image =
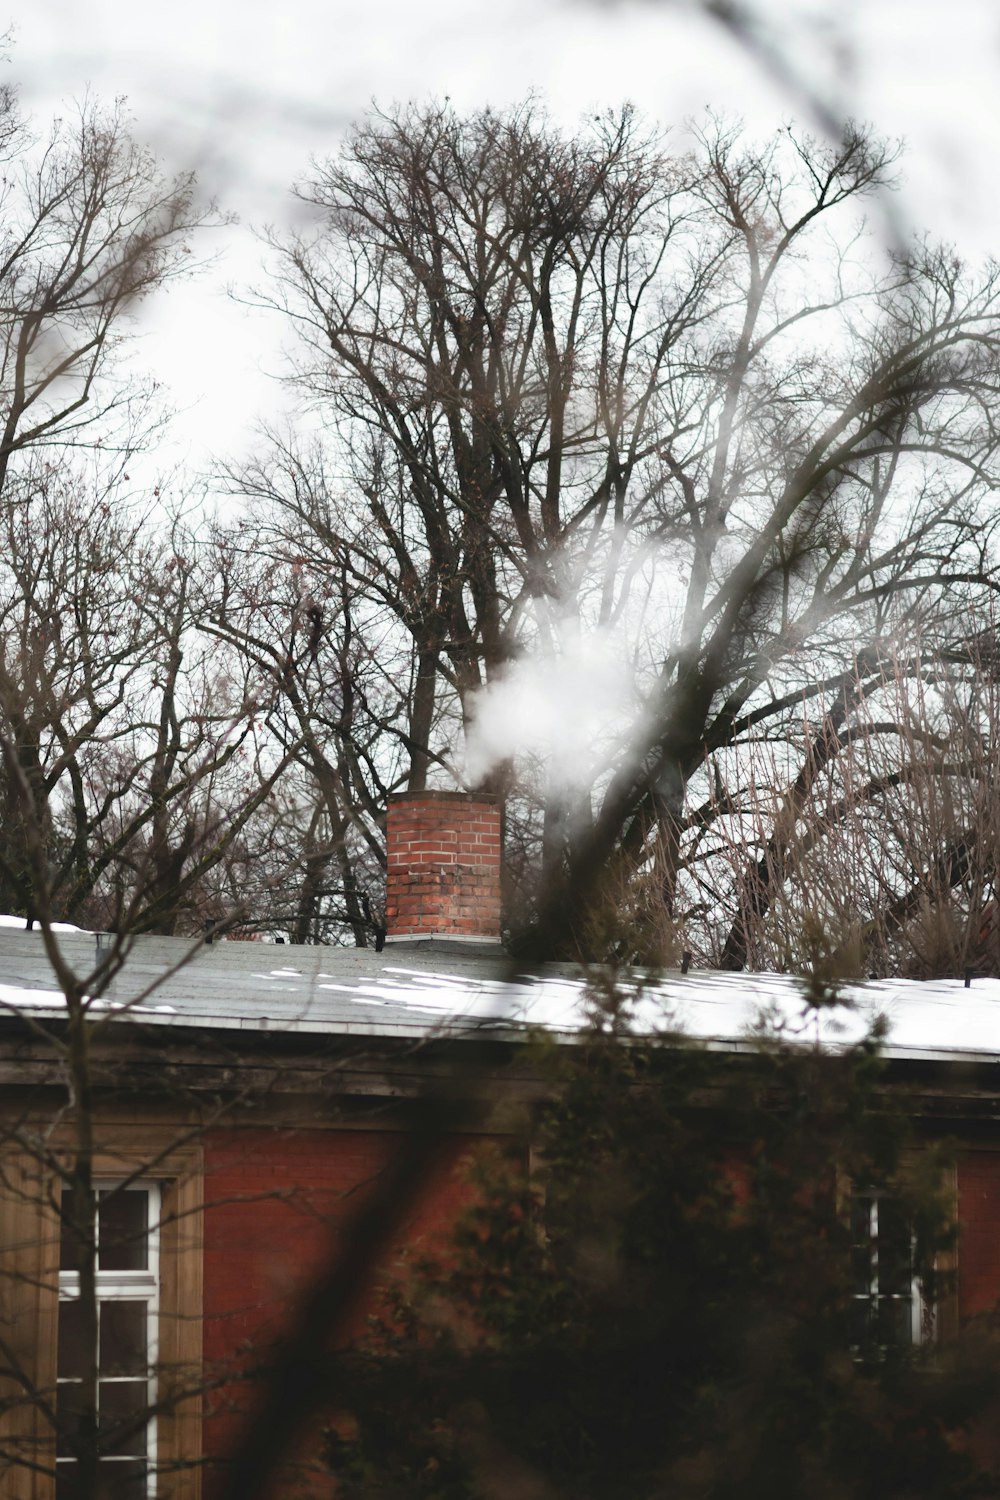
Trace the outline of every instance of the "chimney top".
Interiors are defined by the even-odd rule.
[[[387,943],[439,940],[469,944],[494,946],[500,944],[500,810],[496,796],[446,791],[392,794],[387,807]]]

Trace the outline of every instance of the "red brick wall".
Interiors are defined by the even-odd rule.
[[[957,1162],[959,1235],[957,1249],[958,1311],[961,1324],[1000,1305],[1000,1151],[966,1151],[959,1154]],[[977,1461],[989,1469],[1000,1464],[1000,1405],[994,1401],[992,1410],[987,1410],[974,1424],[970,1433],[970,1448]]]
[[[283,1329],[300,1291],[337,1250],[337,1239],[400,1138],[394,1132],[371,1130],[292,1130],[234,1127],[210,1132],[205,1140],[204,1354],[207,1372],[238,1370],[241,1361],[254,1358]],[[1000,1301],[1000,1151],[965,1151],[958,1160],[958,1302],[961,1322],[991,1309]],[[471,1192],[462,1170],[479,1139],[462,1137],[451,1141],[417,1211],[399,1226],[395,1249],[373,1273],[369,1302],[358,1306],[349,1334],[361,1332],[379,1282],[403,1266],[404,1246],[427,1248],[442,1239]],[[237,1440],[254,1402],[253,1387],[234,1383],[207,1398],[203,1441],[209,1459],[219,1460]],[[309,1470],[319,1462],[319,1423],[310,1439],[295,1446],[304,1467],[295,1483],[286,1475],[277,1490],[283,1500],[298,1494],[329,1494],[329,1480],[320,1479],[310,1491]],[[1000,1458],[1000,1439],[992,1429],[975,1433],[974,1447],[990,1461]],[[209,1462],[203,1500],[217,1494],[219,1470]]]
[[[958,1268],[959,1315],[961,1322],[995,1307],[1000,1299],[1000,1151],[968,1151],[960,1154],[958,1161],[958,1214],[960,1230],[957,1255]]]
[[[387,927],[389,937],[442,936],[498,939],[500,931],[500,811],[495,799],[458,793],[430,792],[394,796],[389,799],[387,831]]]
[[[204,1317],[203,1349],[207,1376],[234,1371],[258,1356],[283,1329],[298,1294],[337,1251],[338,1236],[400,1139],[394,1132],[358,1130],[302,1131],[235,1127],[210,1133],[205,1140]],[[403,1265],[403,1247],[427,1247],[443,1238],[470,1193],[463,1168],[479,1138],[450,1140],[417,1211],[399,1226],[396,1249],[385,1264],[372,1270],[371,1301],[375,1300],[378,1285]],[[232,1381],[207,1398],[203,1435],[208,1464],[204,1484],[205,1500],[218,1492],[220,1458],[235,1444],[254,1404],[253,1386]],[[309,1442],[296,1444],[304,1495],[310,1492],[308,1469],[318,1458],[319,1430]],[[359,1306],[348,1335],[362,1332],[368,1307]],[[287,1475],[278,1489],[284,1500],[299,1491]],[[314,1492],[329,1493],[329,1479]]]

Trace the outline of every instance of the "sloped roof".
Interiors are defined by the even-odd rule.
[[[136,939],[124,969],[94,1008],[149,1025],[210,1031],[362,1038],[478,1037],[517,1038],[533,1025],[568,1036],[585,1024],[588,980],[577,967],[550,966],[526,972],[499,951],[437,942],[394,945],[382,951],[225,941],[195,945],[183,939],[146,936]],[[787,1035],[834,1048],[860,1038],[878,1015],[889,1025],[885,1052],[891,1058],[1000,1063],[1000,980],[978,979],[967,989],[961,980],[872,982],[845,987],[843,1004],[817,1014],[807,1014],[800,983],[787,975],[674,971],[644,982],[632,977],[635,1026],[642,1031],[675,1030],[726,1049],[745,1047],[762,1012]],[[65,1006],[39,934],[0,925],[0,1013],[56,1020]],[[60,933],[60,949],[79,977],[95,967],[98,940],[92,933]]]

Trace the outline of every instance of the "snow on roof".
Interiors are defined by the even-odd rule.
[[[534,1025],[562,1035],[579,1031],[587,1016],[588,991],[579,969],[548,965],[527,973],[502,954],[431,944],[383,951],[228,942],[193,944],[178,938],[142,937],[135,940],[126,965],[99,1004],[103,1012],[118,1011],[144,1024],[191,1027],[207,1031],[285,1033],[321,1037],[521,1036]],[[885,1051],[889,1057],[1000,1062],[1000,980],[978,978],[968,990],[960,980],[871,982],[846,986],[843,1004],[816,1013],[807,1011],[800,983],[789,975],[705,972],[666,973],[634,993],[634,1025],[641,1031],[679,1030],[700,1041],[728,1048],[746,1047],[762,1013],[785,1035],[835,1048],[860,1039],[878,1016],[889,1026]],[[16,931],[0,923],[0,1014],[20,1012],[51,1020],[64,1004],[37,932]],[[85,982],[97,962],[97,941],[92,934],[62,934],[62,954]]]
[[[10,928],[25,931],[29,930],[27,920],[21,916],[6,914],[0,914],[0,928]],[[80,933],[83,929],[68,923],[56,922],[51,924],[51,930],[58,934]]]

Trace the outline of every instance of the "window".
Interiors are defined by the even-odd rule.
[[[860,1359],[884,1359],[891,1351],[902,1351],[923,1341],[931,1331],[931,1312],[922,1299],[916,1265],[914,1232],[899,1203],[887,1195],[869,1191],[854,1191],[849,1204],[852,1247],[852,1313],[851,1346]]]
[[[203,1253],[202,1224],[203,1169],[201,1141],[186,1127],[133,1121],[124,1126],[118,1118],[95,1123],[94,1174],[100,1190],[96,1230],[103,1240],[98,1301],[119,1304],[104,1321],[104,1353],[116,1366],[106,1371],[108,1419],[115,1405],[138,1393],[110,1389],[143,1380],[113,1354],[115,1342],[133,1341],[130,1368],[139,1369],[134,1347],[140,1315],[123,1304],[146,1302],[146,1370],[155,1365],[156,1422],[144,1430],[145,1452],[108,1454],[107,1479],[123,1487],[131,1500],[201,1500],[202,1285]],[[72,1410],[72,1386],[73,1310],[78,1280],[71,1262],[60,1268],[64,1255],[55,1185],[32,1151],[11,1144],[0,1156],[0,1320],[5,1356],[0,1373],[0,1497],[4,1500],[57,1500],[73,1495],[73,1454],[58,1452],[53,1420],[62,1393],[64,1412]],[[119,1252],[146,1244],[147,1264],[133,1267],[109,1264],[117,1240]],[[129,1474],[127,1460],[148,1471],[146,1480]]]
[[[159,1304],[160,1190],[156,1183],[103,1184],[96,1191],[98,1424],[100,1454],[101,1494],[111,1500],[145,1500],[155,1494],[156,1422],[149,1414],[155,1402]],[[74,1429],[79,1413],[79,1394],[88,1356],[83,1327],[74,1237],[69,1230],[69,1195],[64,1193],[59,1278],[57,1388],[56,1500],[71,1500],[76,1492],[77,1460],[74,1455]]]

